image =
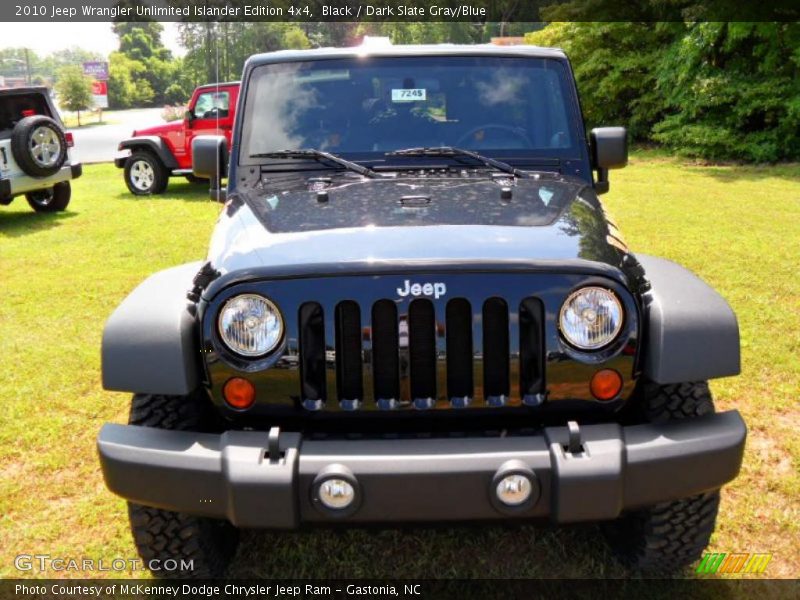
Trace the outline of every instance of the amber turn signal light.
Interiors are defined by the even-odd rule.
[[[604,401],[609,401],[618,396],[622,388],[622,377],[616,370],[610,369],[603,369],[596,372],[593,376],[590,383],[590,389],[592,394],[597,400]]]
[[[233,408],[240,410],[248,409],[253,405],[255,398],[255,388],[253,384],[245,378],[235,377],[228,380],[223,387],[223,395],[227,403]]]

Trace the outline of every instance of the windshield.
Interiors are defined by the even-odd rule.
[[[255,155],[285,150],[313,148],[358,160],[383,160],[386,152],[412,147],[454,146],[506,158],[567,158],[579,155],[567,77],[563,65],[556,60],[536,58],[426,56],[422,57],[360,57],[267,65],[255,68],[248,87],[241,141],[240,165],[270,162]]]

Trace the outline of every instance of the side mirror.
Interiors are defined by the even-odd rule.
[[[192,142],[192,171],[197,178],[209,179],[210,183],[209,193],[212,198],[222,202],[226,201],[226,189],[222,187],[222,179],[227,175],[228,151],[226,138],[222,136],[203,135],[195,137]]]
[[[189,127],[191,127],[192,123],[196,117],[192,109],[187,109],[184,114],[184,120],[185,124]]]
[[[623,127],[603,127],[592,129],[590,133],[590,144],[592,165],[597,171],[597,180],[595,184],[595,189],[598,194],[606,193],[609,189],[608,170],[621,168],[627,165],[628,157],[627,129]]]

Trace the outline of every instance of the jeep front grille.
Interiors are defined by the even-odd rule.
[[[398,313],[398,304],[388,299],[378,300],[366,308],[353,301],[343,301],[332,307],[333,319],[324,313],[324,309],[317,301],[301,304],[298,314],[300,393],[302,405],[309,410],[340,408],[346,410],[364,409],[498,407],[541,403],[544,391],[544,310],[540,299],[528,297],[511,310],[505,300],[491,296],[476,307],[463,297],[444,302],[418,298],[407,305],[407,312]]]

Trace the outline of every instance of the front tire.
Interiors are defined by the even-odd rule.
[[[71,199],[71,186],[69,182],[61,182],[56,184],[51,188],[27,193],[25,196],[28,203],[34,211],[42,213],[48,213],[64,211],[67,207]]]
[[[135,195],[140,196],[164,193],[167,187],[169,174],[166,168],[156,156],[149,152],[140,150],[135,152],[125,161],[124,174],[125,182],[130,192]]]
[[[611,548],[623,564],[635,571],[651,574],[668,574],[681,572],[700,558],[714,531],[720,498],[719,489],[695,496],[659,504],[627,513],[615,521],[604,525],[604,532]],[[678,419],[690,419],[714,412],[714,406],[707,382],[686,383],[665,385],[646,383],[642,387],[641,408],[643,419],[650,422],[663,422]]]
[[[238,530],[226,521],[201,517],[144,506],[129,502],[128,509],[133,538],[140,556],[147,567],[154,560],[161,561],[153,564],[164,565],[167,560],[175,560],[179,568],[191,561],[192,569],[180,572],[152,571],[158,577],[214,578],[222,576],[235,552],[238,541]],[[138,394],[133,396],[129,420],[129,424],[173,430],[212,431],[216,429],[213,417],[205,399],[196,395],[184,396],[167,396]]]

